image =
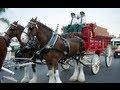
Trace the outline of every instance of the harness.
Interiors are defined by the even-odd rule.
[[[54,32],[53,32],[52,36],[47,45],[46,44],[46,48],[49,48],[47,49],[52,48],[53,48],[59,36],[59,35]]]
[[[68,41],[66,41],[68,40],[62,37],[60,38],[62,39],[65,46],[64,56],[65,54],[67,56],[69,53],[70,49],[70,45]]]
[[[5,41],[8,48],[10,41],[13,36],[13,31],[11,31],[12,33],[10,36],[7,32],[3,32],[8,36],[8,41],[4,36],[3,38]],[[12,25],[16,27],[18,26],[14,24],[10,24]]]
[[[62,39],[65,46],[65,50],[63,54],[66,55],[68,55],[70,46],[67,40],[59,35],[58,33],[57,35],[58,26],[58,24],[56,29],[52,34],[51,38],[48,43],[48,44],[44,46],[44,47],[39,49],[36,53],[38,55],[40,55],[41,52],[45,50],[52,50],[53,49],[61,52],[63,52],[59,50],[54,48],[54,46],[56,43],[59,37],[60,38]]]
[[[3,36],[4,41],[5,40],[7,48],[9,46],[11,38],[12,38],[10,35],[5,32],[4,33],[9,37],[7,37],[9,39],[5,39],[7,38],[5,37]]]
[[[44,47],[40,48],[38,48],[38,49],[34,54],[32,58],[36,57],[36,55],[40,55],[41,59],[43,57],[39,54],[44,53],[45,53],[49,51],[50,50],[55,50],[60,52],[67,56],[69,54],[69,50],[70,46],[68,41],[64,38],[62,37],[58,34],[57,35],[58,26],[58,24],[56,30],[52,32],[52,35],[49,41]],[[64,52],[58,49],[54,48],[55,45],[59,37],[60,38],[62,39],[65,46],[65,51]],[[29,22],[35,24],[36,26],[36,28],[38,28],[37,24],[33,22]],[[28,33],[22,32],[26,34]],[[30,39],[31,39],[31,38],[30,37]],[[32,41],[33,41],[33,40],[32,39]]]

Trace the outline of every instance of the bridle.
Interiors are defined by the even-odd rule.
[[[32,21],[28,22],[31,24],[35,24],[36,28],[38,29],[38,27],[37,23],[36,23]]]
[[[9,37],[9,39],[13,37],[13,33],[14,32],[10,30],[12,33],[10,36],[7,32],[3,32]],[[16,27],[18,26],[14,24],[10,24],[12,25]]]
[[[34,47],[36,44],[35,39],[36,41],[36,36],[29,37],[28,33],[24,31],[23,32],[28,38],[29,39],[27,43],[26,44],[25,48],[29,49]],[[38,30],[38,25],[34,22],[30,21],[29,23],[31,24],[35,24],[35,29],[36,27]],[[26,28],[30,28],[28,27],[30,25],[28,25],[26,26],[24,27]]]

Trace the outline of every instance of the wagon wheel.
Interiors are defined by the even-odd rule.
[[[111,45],[108,45],[106,49],[105,58],[105,62],[107,67],[110,67],[112,60],[113,56],[112,49]]]
[[[100,60],[98,55],[96,54],[94,54],[91,60],[92,65],[91,68],[92,66],[91,70],[93,74],[97,74],[99,72],[100,66]]]
[[[64,62],[63,63],[62,65],[61,63],[61,67],[66,70],[69,69],[70,65],[71,65],[72,59],[68,59]]]

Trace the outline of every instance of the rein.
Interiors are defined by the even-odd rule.
[[[7,37],[8,35],[10,40],[13,36],[13,32],[11,30],[12,34],[10,36],[7,32],[3,32],[7,35]],[[18,26],[14,24],[10,24],[12,25],[16,27]]]
[[[8,39],[11,39],[13,35],[10,36],[7,32],[3,32],[10,38]]]
[[[7,38],[5,36],[3,37],[6,43],[7,47],[9,46],[9,44],[12,37],[8,34],[6,32],[4,32],[7,35]],[[7,39],[8,38],[8,39]]]
[[[43,52],[41,51],[48,50],[56,50],[62,53],[66,56],[68,55],[70,46],[67,40],[59,35],[58,33],[57,35],[57,28],[56,31],[53,32],[51,38],[47,44],[46,46],[45,44],[45,46],[41,48],[36,51],[36,54],[39,55]],[[65,46],[66,47],[64,52],[62,52],[62,51],[55,48],[54,47],[55,43],[57,42],[58,38],[61,38],[62,39]]]

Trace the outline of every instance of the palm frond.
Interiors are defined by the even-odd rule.
[[[6,10],[7,9],[9,8],[0,8],[0,14],[4,13]]]
[[[9,20],[6,18],[0,18],[0,22],[1,21],[5,23],[9,26],[10,24]]]

